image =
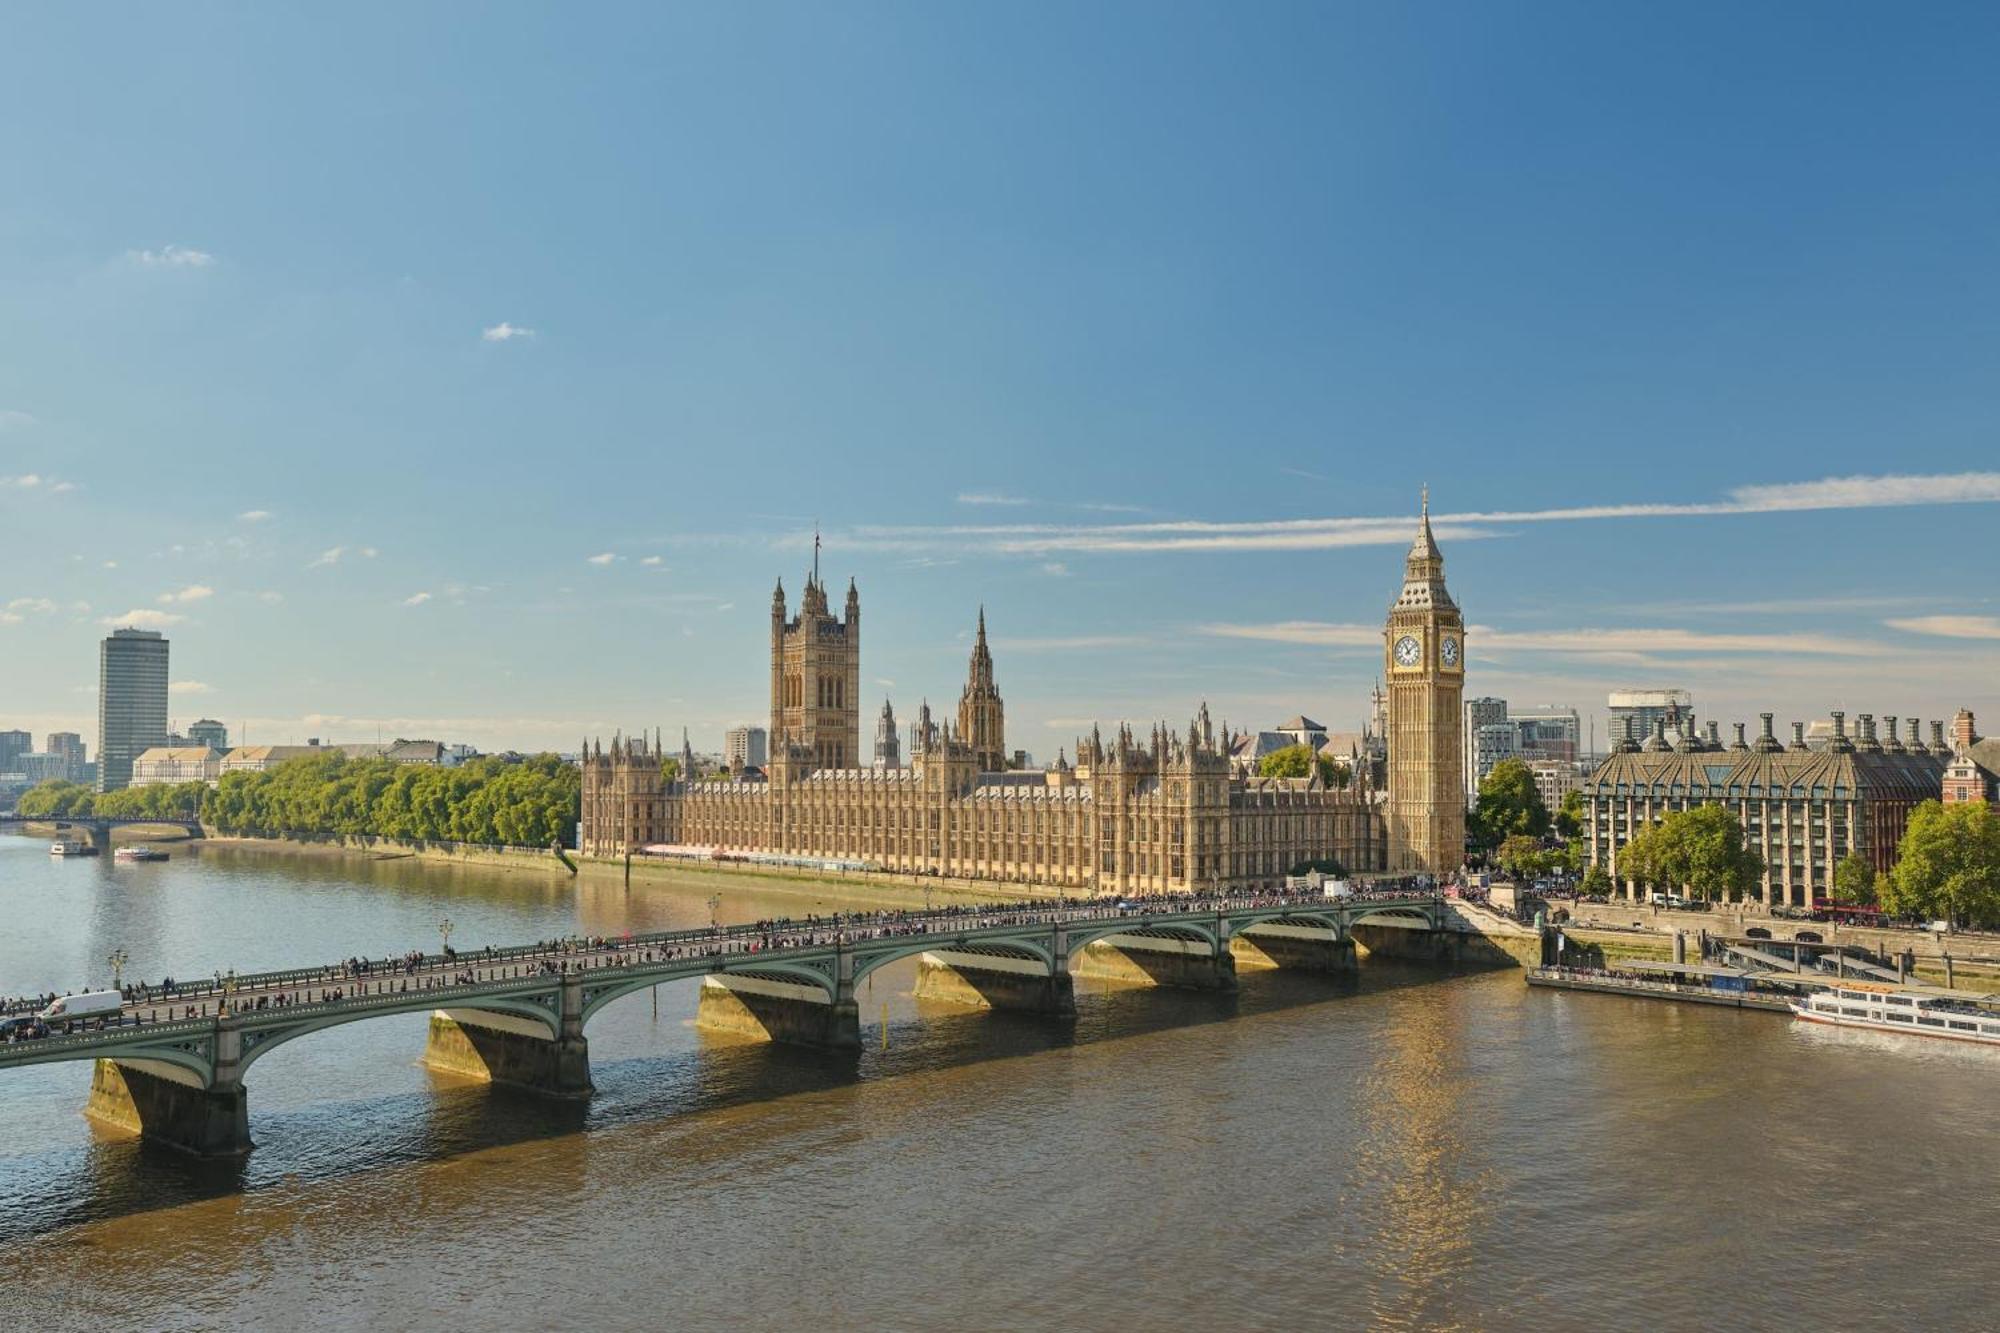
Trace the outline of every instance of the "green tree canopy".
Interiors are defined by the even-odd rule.
[[[1877,899],[1877,876],[1873,868],[1867,861],[1856,855],[1849,855],[1838,862],[1835,869],[1833,898],[1838,902],[1857,905],[1874,905]]]
[[[1311,774],[1316,763],[1322,783],[1332,787],[1346,788],[1348,776],[1345,769],[1329,758],[1318,756],[1312,748],[1303,744],[1294,744],[1265,755],[1259,762],[1258,771],[1261,776],[1287,778],[1304,778]]]
[[[453,841],[538,846],[571,841],[580,806],[580,775],[575,767],[548,753],[516,763],[485,757],[451,768],[398,764],[385,758],[353,759],[333,754],[295,758],[265,772],[226,773],[203,804],[203,816],[223,833],[270,837],[379,836],[420,841]]]
[[[95,796],[91,789],[81,784],[59,780],[49,780],[38,784],[22,794],[16,804],[16,812],[24,817],[38,819],[89,816],[93,810]]]
[[[1614,887],[1609,875],[1601,865],[1593,864],[1584,872],[1580,891],[1585,895],[1609,895]]]
[[[1745,895],[1757,885],[1763,872],[1763,859],[1744,845],[1742,829],[1734,813],[1722,805],[1705,805],[1669,813],[1663,820],[1641,831],[1619,852],[1620,873],[1639,884],[1681,890],[1694,897],[1713,900]]]
[[[1477,805],[1471,822],[1479,845],[1486,849],[1498,848],[1511,836],[1519,834],[1538,839],[1546,835],[1550,827],[1550,816],[1526,764],[1519,759],[1500,760],[1479,784]]]
[[[1531,878],[1544,867],[1545,856],[1539,843],[1534,837],[1517,833],[1509,836],[1501,843],[1494,857],[1501,867],[1517,878]]]
[[[1946,805],[1934,800],[1921,803],[1912,813],[1894,870],[1878,884],[1883,909],[1897,915],[1947,919],[1958,925],[1988,926],[2000,924],[2000,815],[1984,802]]]

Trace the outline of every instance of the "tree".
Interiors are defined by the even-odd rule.
[[[1612,893],[1614,887],[1609,875],[1601,865],[1593,864],[1584,873],[1581,885],[1581,893],[1587,896],[1601,895],[1608,896]]]
[[[1877,897],[1877,877],[1873,867],[1859,856],[1849,855],[1838,862],[1835,869],[1833,897],[1838,902],[1857,905],[1874,905]]]
[[[1581,835],[1585,822],[1585,812],[1583,802],[1583,792],[1579,789],[1573,788],[1564,794],[1560,807],[1553,817],[1553,823],[1556,833],[1565,840],[1573,840]]]
[[[1705,805],[1669,813],[1663,820],[1641,831],[1620,851],[1620,872],[1637,883],[1679,889],[1696,898],[1718,900],[1747,894],[1758,884],[1763,872],[1763,859],[1744,845],[1742,827],[1730,809],[1720,805]]]
[[[2000,814],[1983,802],[1950,805],[1932,799],[1915,807],[1900,845],[1898,864],[1878,885],[1882,907],[1893,915],[1950,919],[1954,924],[1982,926],[2000,924]]]
[[[1531,877],[1538,870],[1542,857],[1540,846],[1536,840],[1524,834],[1515,834],[1508,837],[1498,848],[1495,858],[1500,866],[1518,879]]]
[[[1472,822],[1480,845],[1488,849],[1497,848],[1513,835],[1520,834],[1539,840],[1549,832],[1550,816],[1526,764],[1517,759],[1504,759],[1497,763],[1479,785],[1477,805]]]
[[[1318,756],[1312,748],[1301,743],[1274,751],[1260,759],[1258,771],[1262,777],[1301,778],[1310,776],[1316,764],[1322,782],[1329,786],[1345,787],[1346,783],[1335,776],[1340,769],[1332,759]]]

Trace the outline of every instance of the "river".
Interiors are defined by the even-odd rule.
[[[357,1023],[285,1044],[250,1071],[251,1154],[239,1164],[199,1165],[99,1131],[85,1118],[87,1062],[0,1072],[0,1306],[23,1328],[680,1327],[1011,1328],[1306,1327],[1593,1329],[1992,1327],[2000,1185],[1992,1144],[2000,1052],[1811,1028],[1780,1016],[1529,990],[1517,972],[1464,972],[1364,961],[1358,982],[1247,970],[1233,997],[1079,984],[1074,1026],[912,1000],[909,960],[870,977],[860,998],[867,1048],[857,1060],[714,1037],[693,1029],[694,982],[621,1000],[590,1025],[596,1097],[574,1107],[448,1079],[419,1068],[426,1021],[417,1014]],[[447,916],[456,947],[703,924],[713,894],[726,921],[852,905],[803,886],[691,874],[666,885],[208,846],[153,865],[48,858],[44,841],[0,836],[0,993],[72,988],[107,978],[106,955],[123,948],[132,979],[276,967],[434,944]]]

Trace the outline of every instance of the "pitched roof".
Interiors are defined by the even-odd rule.
[[[1302,715],[1297,715],[1292,719],[1282,724],[1277,730],[1284,731],[1324,732],[1325,728],[1320,724]]]

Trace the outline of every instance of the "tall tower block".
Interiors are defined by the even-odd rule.
[[[814,567],[807,580],[796,617],[786,620],[786,604],[781,583],[774,593],[771,615],[772,657],[770,745],[774,759],[787,746],[800,746],[813,769],[861,768],[859,598],[852,579],[847,592],[844,617],[836,618],[830,611],[824,585],[820,582],[816,537]]]
[[[1465,813],[1462,704],[1465,648],[1463,615],[1446,589],[1443,559],[1431,531],[1426,487],[1418,535],[1408,555],[1404,585],[1389,614],[1385,632],[1385,669],[1388,685],[1389,747],[1388,862],[1391,871],[1447,876],[1458,870],[1464,862]]]

